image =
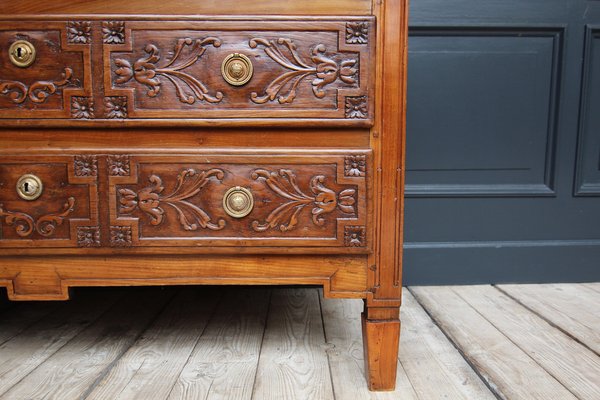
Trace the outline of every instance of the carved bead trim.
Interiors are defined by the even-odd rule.
[[[67,24],[67,39],[68,43],[75,44],[87,44],[91,43],[91,21],[68,21]]]
[[[363,226],[346,226],[344,230],[344,242],[345,246],[350,247],[364,247],[366,244],[366,228]]]
[[[97,176],[97,157],[94,155],[79,155],[75,156],[74,165],[74,170],[76,176],[84,177]]]
[[[368,111],[367,96],[348,96],[345,100],[345,117],[349,119],[366,119],[368,116]]]
[[[17,81],[6,81],[0,80],[0,95],[8,96],[13,103],[22,104],[28,99],[34,103],[40,104],[45,102],[46,98],[56,93],[59,88],[71,83],[73,71],[71,68],[65,67],[61,77],[59,80],[51,81],[38,81],[28,86],[21,82]]]
[[[222,230],[226,224],[225,219],[219,219],[217,224],[211,222],[211,218],[208,213],[188,200],[197,195],[208,182],[210,178],[214,177],[220,181],[224,178],[224,171],[220,169],[212,169],[205,171],[197,171],[193,169],[188,169],[181,172],[177,178],[177,185],[173,192],[167,195],[162,194],[164,188],[161,177],[152,174],[149,178],[151,185],[138,191],[123,188],[118,191],[120,195],[120,213],[129,214],[138,209],[150,217],[150,224],[154,226],[160,225],[164,220],[165,210],[163,206],[168,206],[175,211],[178,220],[183,229],[187,231],[195,231],[201,228],[215,230]]]
[[[313,194],[306,194],[298,186],[296,176],[291,170],[281,169],[277,172],[258,169],[252,173],[252,178],[256,180],[263,179],[268,187],[279,196],[289,200],[285,203],[280,205],[268,215],[264,223],[256,220],[252,223],[253,229],[258,232],[263,232],[273,228],[278,229],[282,232],[286,232],[295,228],[298,222],[298,216],[306,207],[311,206],[312,222],[318,226],[323,226],[325,222],[324,215],[333,212],[337,208],[346,214],[355,214],[355,189],[345,189],[338,193],[324,186],[325,176],[319,175],[312,177],[309,186]]]
[[[362,177],[366,176],[366,155],[349,155],[345,157],[344,168],[344,172],[345,176],[352,177]]]
[[[347,22],[346,25],[346,43],[351,44],[368,44],[368,36],[369,22]]]
[[[128,155],[108,155],[108,170],[110,176],[130,176],[130,160]]]
[[[252,38],[249,42],[249,47],[254,48],[264,45],[264,52],[273,60],[287,71],[273,79],[270,84],[266,87],[261,95],[255,92],[251,92],[251,99],[254,103],[261,104],[276,100],[281,104],[292,103],[296,96],[296,90],[300,83],[310,76],[315,76],[311,83],[313,92],[316,98],[325,98],[325,87],[339,80],[348,85],[354,85],[357,81],[356,75],[359,69],[355,67],[359,60],[353,59],[348,59],[338,62],[326,56],[326,47],[322,44],[318,44],[313,47],[310,61],[303,60],[298,53],[295,44],[291,39],[279,38],[276,42],[261,38]]]
[[[132,230],[130,226],[110,226],[110,245],[113,247],[127,247],[131,246],[132,242]]]
[[[37,219],[27,214],[21,212],[5,211],[2,204],[0,204],[0,217],[5,217],[5,223],[10,226],[15,225],[15,232],[21,237],[27,237],[33,234],[34,230],[39,234],[45,237],[51,237],[55,232],[57,227],[61,225],[66,217],[74,211],[75,205],[75,200],[73,197],[69,197],[65,203],[61,212],[45,215]]]
[[[72,97],[71,104],[71,110],[72,118],[77,119],[90,119],[94,118],[94,108],[93,99],[90,97]]]
[[[149,55],[134,62],[133,67],[130,61],[120,58],[115,60],[116,69],[114,72],[117,76],[115,84],[123,84],[133,79],[149,88],[147,95],[155,98],[160,92],[162,83],[169,82],[175,86],[176,94],[181,102],[187,104],[194,104],[197,100],[212,103],[219,103],[223,97],[222,92],[216,92],[214,96],[209,94],[206,85],[197,78],[183,71],[197,62],[207,50],[206,46],[211,45],[216,48],[221,46],[221,40],[214,37],[194,40],[190,38],[178,39],[171,59],[159,67],[158,63],[161,59],[160,51],[154,44],[148,44],[145,48],[145,52]],[[186,46],[191,47],[183,60],[179,60]],[[161,81],[161,77],[166,79]]]
[[[100,247],[100,231],[99,227],[95,226],[81,226],[77,228],[77,245],[80,247]]]
[[[103,43],[108,44],[123,44],[125,41],[125,30],[123,21],[103,21],[102,25]]]
[[[119,97],[105,97],[104,102],[106,113],[106,118],[111,119],[123,119],[127,118],[127,98],[118,96]]]

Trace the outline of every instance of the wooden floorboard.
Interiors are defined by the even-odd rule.
[[[362,300],[324,299],[322,290],[307,288],[217,287],[161,288],[113,288],[79,289],[70,302],[11,303],[0,311],[0,399],[5,400],[120,400],[249,399],[305,400],[399,400],[586,399],[600,399],[600,312],[600,283],[582,284],[416,287],[404,291],[401,314],[402,326],[396,390],[392,392],[369,392],[365,382],[360,317]]]
[[[452,288],[456,293],[511,341],[534,360],[580,400],[600,400],[600,358],[592,351],[573,340],[568,336],[500,291],[490,286],[461,286]]]
[[[600,356],[600,292],[595,291],[587,285],[577,284],[552,284],[550,285],[499,285],[498,288],[549,322],[576,339],[595,352]]]
[[[411,289],[420,303],[424,306],[435,321],[461,350],[465,356],[501,399],[575,400],[575,396],[525,352],[516,345],[463,299],[450,287],[417,287]]]

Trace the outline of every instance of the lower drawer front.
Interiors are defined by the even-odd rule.
[[[0,247],[49,247],[78,248],[87,253],[101,249],[152,248],[154,253],[174,247],[192,249],[230,249],[236,247],[253,248],[266,252],[293,247],[295,251],[341,253],[369,253],[371,242],[369,225],[369,180],[370,150],[347,150],[243,152],[225,151],[189,154],[183,151],[164,154],[111,154],[3,156],[0,165]],[[27,174],[38,177],[43,185],[42,194],[35,200],[23,200],[17,192],[17,181]]]

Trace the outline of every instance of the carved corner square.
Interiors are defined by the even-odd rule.
[[[110,245],[113,247],[128,247],[132,245],[132,228],[129,226],[110,226]]]
[[[99,227],[95,226],[82,226],[77,228],[77,243],[78,247],[88,247],[86,248],[95,247],[100,247],[100,231]]]
[[[366,247],[366,226],[346,226],[344,229],[344,242],[345,246],[350,247]]]

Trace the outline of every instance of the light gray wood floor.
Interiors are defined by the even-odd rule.
[[[61,303],[10,303],[0,300],[0,399],[14,400],[69,399],[121,400],[234,399],[352,400],[357,399],[472,399],[476,400],[495,399],[600,399],[600,283],[585,284],[413,287],[404,290],[401,341],[396,392],[369,393],[363,377],[363,358],[360,320],[362,301],[323,299],[320,289],[311,288],[211,287],[163,288],[112,288],[76,289],[72,301]]]

